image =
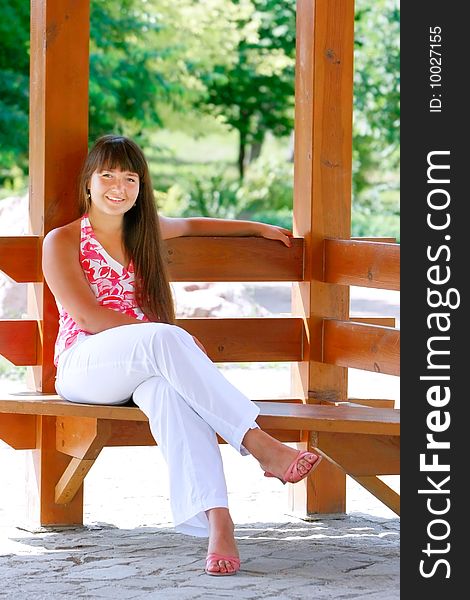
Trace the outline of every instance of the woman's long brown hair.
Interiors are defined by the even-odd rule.
[[[126,252],[134,265],[136,288],[136,301],[150,320],[175,323],[175,310],[165,260],[157,210],[148,165],[142,150],[134,141],[122,136],[106,135],[97,139],[89,152],[82,169],[79,182],[79,204],[81,217],[90,209],[89,184],[92,174],[97,170],[118,168],[139,174],[140,184],[136,205],[124,214],[123,241]]]

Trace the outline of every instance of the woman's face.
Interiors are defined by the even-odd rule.
[[[119,168],[101,169],[95,171],[92,175],[89,183],[89,187],[92,207],[107,214],[118,215],[122,215],[132,208],[138,196],[140,183],[139,177],[137,173],[127,171],[123,171]]]

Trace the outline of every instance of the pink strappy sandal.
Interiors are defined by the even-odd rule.
[[[215,553],[211,553],[206,556],[205,574],[213,576],[226,576],[235,575],[239,571],[240,567],[240,559],[237,557],[226,556]],[[233,571],[229,572],[221,572],[209,571],[208,568],[210,563],[216,561],[217,563],[220,559],[231,563],[234,569]]]
[[[307,451],[299,451],[295,459],[288,468],[284,474],[283,478],[278,477],[270,472],[265,472],[265,477],[275,477],[279,479],[284,485],[288,482],[291,483],[297,483],[312,473],[315,468],[321,463],[322,457],[311,452]],[[311,468],[303,475],[298,471],[298,464],[300,460],[308,455],[316,457],[316,460],[311,464]]]

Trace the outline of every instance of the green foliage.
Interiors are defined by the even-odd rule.
[[[16,165],[26,169],[28,146],[29,77],[29,2],[19,2],[15,0],[3,0],[2,5],[2,17],[0,21],[0,183],[6,180],[10,174],[10,170]]]
[[[355,38],[356,43],[355,60],[355,75],[353,160],[354,164],[353,189],[355,202],[365,207],[375,207],[376,212],[388,210],[381,200],[383,190],[398,190],[398,175],[400,131],[400,51],[399,47],[400,15],[398,4],[395,0],[377,0],[373,3],[363,0],[357,0],[356,9]],[[395,203],[397,206],[397,194],[395,194]]]
[[[239,147],[238,166],[241,179],[244,175],[247,146],[261,145],[268,130],[278,136],[288,135],[293,125],[295,46],[295,0],[285,0],[280,3],[275,0],[253,0],[249,2],[241,0],[235,3],[240,6],[238,26],[241,36],[237,49],[236,63],[229,66],[218,64],[213,71],[202,77],[207,89],[206,96],[197,105],[213,114],[219,115],[228,125],[239,132]]]
[[[162,202],[169,202],[173,212],[226,215],[264,215],[271,223],[278,213],[285,221],[292,197],[292,164],[286,161],[256,160],[268,131],[277,136],[288,136],[293,126],[295,36],[295,0],[206,0],[202,3],[189,0],[91,0],[90,89],[90,138],[112,130],[132,136],[147,148],[154,170],[152,174]],[[367,233],[378,213],[394,224],[398,220],[399,108],[399,6],[397,0],[356,0],[354,128],[353,153],[353,227]],[[0,27],[0,183],[12,190],[21,185],[21,174],[27,172],[29,71],[29,2],[22,0],[3,0]],[[174,137],[184,130],[203,140],[195,166],[188,147],[176,156],[153,136],[161,126],[175,129]],[[208,134],[223,132],[234,150],[221,152]],[[171,164],[177,161],[179,170],[176,179]],[[237,181],[237,170],[245,176],[243,181]],[[380,233],[392,235],[389,230]]]
[[[159,187],[157,193],[158,204],[163,213],[172,216],[207,216],[221,218],[231,218],[263,221],[291,228],[292,224],[293,164],[286,162],[283,158],[271,156],[267,158],[262,156],[251,165],[243,182],[236,175],[219,166],[212,166],[212,170],[208,173],[198,170],[183,178],[178,175],[173,175],[182,183],[171,185],[166,189]]]

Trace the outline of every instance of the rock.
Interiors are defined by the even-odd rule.
[[[183,318],[192,317],[196,318],[209,317],[230,318],[241,317],[258,317],[269,316],[271,313],[263,307],[255,302],[246,291],[244,284],[216,283],[209,284],[205,283],[183,283],[172,283],[177,316]]]
[[[0,236],[6,236],[22,235],[27,232],[28,220],[28,204],[29,194],[22,196],[15,196],[4,199],[0,201]],[[6,318],[15,319],[22,318],[26,312],[27,296],[27,285],[16,283],[4,274],[0,272],[0,318]]]
[[[0,236],[12,236],[25,234],[27,232],[28,222],[28,213],[29,193],[22,196],[14,196],[0,200]]]

